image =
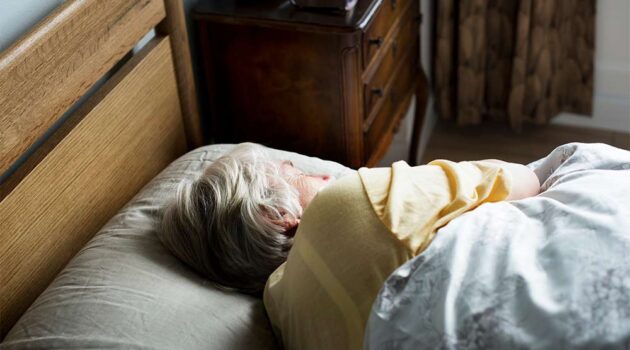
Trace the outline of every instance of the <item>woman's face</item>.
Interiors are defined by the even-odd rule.
[[[335,179],[333,176],[322,174],[306,174],[297,168],[293,166],[292,162],[288,161],[283,161],[281,164],[281,168],[284,176],[291,186],[292,186],[298,191],[300,204],[304,210],[319,191],[328,185]]]

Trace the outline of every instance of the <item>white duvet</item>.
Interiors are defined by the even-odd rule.
[[[440,230],[428,250],[399,268],[389,277],[374,304],[365,335],[365,349],[505,349],[630,348],[630,152],[599,144],[569,144],[557,148],[547,157],[529,165],[541,180],[542,192],[535,197],[517,201],[486,204],[456,219]]]

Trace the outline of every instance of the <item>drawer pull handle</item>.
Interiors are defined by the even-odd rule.
[[[380,47],[383,43],[383,38],[381,37],[380,37],[373,39],[369,39],[368,43],[371,45],[377,45],[375,46]]]
[[[384,94],[384,92],[382,88],[373,88],[372,87],[371,92],[379,97],[382,97]]]
[[[391,0],[391,8],[395,10],[397,6],[397,0]]]

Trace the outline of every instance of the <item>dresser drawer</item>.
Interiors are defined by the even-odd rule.
[[[353,168],[376,164],[386,151],[392,137],[392,132],[414,93],[415,80],[419,77],[417,68],[419,23],[413,23],[419,15],[419,0],[359,0],[353,10],[343,15],[328,11],[314,11],[287,5],[287,1],[218,0],[214,1],[198,1],[192,14],[197,30],[198,61],[203,70],[203,104],[207,136],[217,142],[236,143],[248,141],[337,161]],[[368,94],[373,90],[381,97]]]
[[[383,102],[379,109],[364,122],[364,143],[366,159],[378,149],[379,143],[386,139],[382,136],[391,132],[394,126],[396,116],[399,115],[401,108],[407,108],[401,104],[413,91],[412,87],[418,71],[418,43],[409,48],[405,54],[403,60],[388,83],[383,98]]]
[[[395,22],[403,13],[408,12],[407,8],[411,2],[417,2],[417,0],[383,0],[383,2],[372,20],[366,28],[363,37],[363,64],[366,68],[380,48],[384,47],[386,43],[387,35]]]
[[[412,47],[416,45],[419,37],[419,30],[418,25],[415,19],[415,12],[410,10],[418,9],[416,5],[406,12],[400,26],[396,30],[394,37],[383,49],[385,52],[383,58],[375,72],[371,76],[367,77],[367,81],[363,86],[365,119],[369,116],[376,107],[377,110],[385,98],[385,86],[406,52]]]

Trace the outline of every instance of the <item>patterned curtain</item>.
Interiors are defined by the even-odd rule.
[[[484,120],[507,120],[513,129],[520,130],[523,122],[545,123],[561,111],[590,115],[592,107],[595,0],[436,0],[436,41],[434,67],[436,106],[439,115],[445,119],[455,119],[459,125],[479,124]]]

